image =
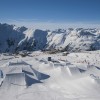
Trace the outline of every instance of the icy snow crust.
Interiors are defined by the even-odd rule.
[[[100,98],[100,51],[90,51],[78,53],[71,53],[66,56],[63,56],[62,53],[52,54],[43,53],[39,51],[35,52],[34,52],[28,56],[23,58],[19,56],[16,58],[13,56],[6,56],[2,54],[0,57],[0,100],[99,100]],[[48,57],[51,57],[51,61],[48,61]]]

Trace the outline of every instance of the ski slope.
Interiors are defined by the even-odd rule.
[[[62,53],[53,54],[49,54],[38,51],[30,53],[31,56],[21,57],[19,54],[19,58],[15,58],[15,57],[2,55],[0,59],[1,59],[0,64],[0,100],[99,100],[100,96],[100,67],[99,65],[100,51],[90,51],[78,53],[71,53],[64,57]],[[48,57],[51,57],[51,61],[48,61]],[[3,78],[2,75],[2,71],[3,73]],[[8,59],[11,58],[12,57],[12,59]],[[2,60],[5,59],[7,60]]]

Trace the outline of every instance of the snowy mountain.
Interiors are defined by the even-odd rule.
[[[59,29],[52,31],[36,29],[32,28],[20,27],[16,27],[15,25],[1,24],[0,25],[0,52],[12,52],[24,50],[32,51],[35,50],[49,50],[54,49],[59,50],[76,51],[80,51],[95,50],[99,50],[100,48],[100,30],[98,29],[86,29],[80,28],[74,29],[70,28],[65,30],[63,29]]]
[[[19,41],[23,39],[25,36],[23,33],[27,28],[23,27],[16,27],[13,25],[4,24],[0,24],[0,51],[3,52],[10,52],[8,51],[13,52],[15,50],[18,45]]]
[[[29,52],[28,56],[17,55],[13,54],[11,55],[3,53],[0,53],[0,100],[55,100],[99,100],[100,96],[100,49],[100,36],[100,30],[98,29],[85,29],[81,28],[73,29],[72,28],[64,30],[65,29],[58,29],[53,31],[47,30],[42,30],[31,28],[30,29],[25,27],[16,27],[15,25],[1,24],[0,25],[0,52],[14,52],[24,50],[35,51],[30,53]],[[54,50],[54,52],[56,48],[56,50],[71,51],[66,55],[63,54],[67,52],[62,52],[54,54],[46,53],[39,50]],[[89,50],[97,50],[95,51],[87,51]],[[83,51],[81,52],[78,51]]]

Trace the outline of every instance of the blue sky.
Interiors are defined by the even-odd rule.
[[[100,0],[0,0],[0,18],[1,22],[13,23],[21,25],[25,25],[27,26],[36,25],[40,27],[44,25],[44,27],[48,25],[47,24],[50,26],[56,26],[58,25],[59,27],[62,26],[70,25],[75,26],[79,25],[83,26],[87,25],[94,26],[92,25],[97,26],[95,25],[99,26],[100,24]]]

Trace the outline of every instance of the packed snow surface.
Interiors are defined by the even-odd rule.
[[[0,100],[100,100],[100,51],[90,51],[78,53],[71,53],[64,57],[62,53],[53,54],[49,54],[44,52],[36,51],[37,52],[33,52],[28,56],[24,57],[12,55],[6,56],[3,54],[0,55]],[[48,61],[48,57],[51,57],[51,61]]]

